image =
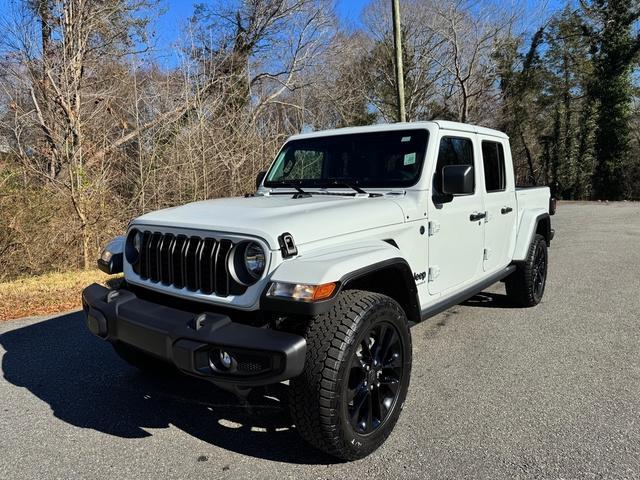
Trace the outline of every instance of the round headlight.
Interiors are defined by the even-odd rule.
[[[228,258],[228,264],[229,272],[234,280],[239,284],[247,287],[255,283],[261,277],[265,270],[266,266],[266,254],[261,245],[256,242],[250,241],[237,243],[232,249]]]
[[[265,269],[266,263],[266,256],[262,247],[257,242],[250,242],[246,247],[244,253],[244,263],[247,270],[251,276],[257,279],[261,276]]]
[[[138,230],[134,229],[130,231],[128,236],[125,248],[125,252],[126,258],[129,263],[133,265],[137,262],[139,258],[142,245],[143,234]]]

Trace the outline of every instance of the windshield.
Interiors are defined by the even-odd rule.
[[[284,146],[270,170],[264,183],[265,187],[280,187],[291,185],[302,187],[343,187],[347,186],[368,187],[408,187],[416,184],[420,176],[428,139],[428,131],[415,129],[393,131],[350,134],[294,140]]]

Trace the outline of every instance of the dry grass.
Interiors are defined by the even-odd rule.
[[[104,284],[108,281],[116,280],[119,276],[109,276],[97,269],[84,271],[72,271],[61,273],[52,273],[8,282],[0,283],[0,321],[30,316],[51,314],[75,309],[81,307],[81,292],[83,288],[94,282]]]

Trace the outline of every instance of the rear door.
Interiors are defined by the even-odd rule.
[[[517,213],[513,170],[508,142],[504,139],[489,137],[479,137],[484,173],[484,181],[482,187],[484,198],[484,204],[487,215],[485,222],[484,258],[483,267],[485,272],[490,272],[509,265],[516,236],[516,223]]]
[[[484,220],[472,220],[472,216],[483,212],[483,190],[480,181],[480,156],[475,133],[443,132],[440,138],[438,157],[433,174],[433,195],[429,205],[429,265],[428,278],[429,292],[433,294],[445,291],[472,280],[482,273],[482,262],[484,235]],[[454,196],[451,201],[443,201],[441,193],[442,187],[442,168],[447,165],[470,165],[474,167],[475,185],[474,194]]]

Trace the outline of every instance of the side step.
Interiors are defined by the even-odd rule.
[[[462,291],[448,298],[438,301],[421,311],[421,320],[423,321],[440,313],[454,306],[467,300],[492,285],[507,277],[509,275],[515,271],[516,267],[515,265],[509,265],[508,267],[484,279],[478,283],[468,287]]]

